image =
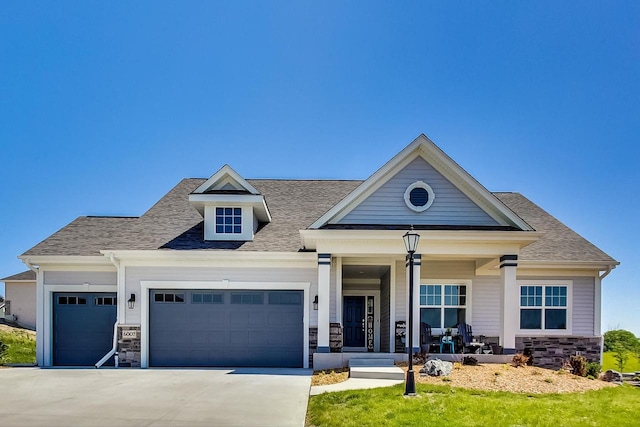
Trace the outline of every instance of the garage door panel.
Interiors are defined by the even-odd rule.
[[[53,293],[53,364],[61,366],[90,366],[94,364],[111,350],[113,338],[113,326],[116,320],[116,293]],[[113,364],[112,358],[107,364]]]
[[[214,297],[211,291],[173,290],[152,291],[150,295],[150,365],[155,366],[272,366],[301,367],[303,350],[303,303],[303,291],[214,291]],[[158,302],[155,296],[156,292],[164,294],[179,293],[184,294],[184,303],[167,303],[164,297],[157,297],[163,301]],[[176,341],[176,336],[188,337],[185,343]],[[273,301],[287,304],[272,304]]]

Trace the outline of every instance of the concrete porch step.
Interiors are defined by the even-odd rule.
[[[350,358],[349,361],[349,367],[373,367],[394,366],[394,359],[390,358]]]
[[[355,366],[350,368],[350,378],[371,379],[401,380],[404,380],[405,373],[401,368],[394,366]]]

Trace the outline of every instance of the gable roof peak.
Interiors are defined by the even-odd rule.
[[[239,192],[246,192],[255,195],[260,195],[260,193],[255,187],[250,184],[228,164],[225,164],[207,180],[192,192],[192,194],[218,193]]]
[[[310,229],[316,229],[335,222],[342,218],[414,160],[419,157],[428,163],[438,172],[452,183],[491,217],[500,225],[513,226],[524,231],[532,231],[532,227],[505,205],[452,159],[422,132],[421,134],[373,174],[351,193],[311,225]]]

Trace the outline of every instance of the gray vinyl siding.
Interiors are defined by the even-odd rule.
[[[518,280],[535,280],[548,281],[556,279],[560,281],[570,280],[573,284],[573,289],[572,296],[573,300],[572,315],[572,329],[571,334],[577,336],[594,336],[595,302],[595,281],[594,277],[586,276],[560,277],[538,277],[518,277]]]
[[[44,271],[44,276],[43,280],[45,285],[82,285],[87,282],[91,285],[117,285],[117,273],[114,268],[114,272],[101,272],[79,271]]]
[[[501,315],[500,307],[501,299],[501,278],[498,276],[478,276],[473,279],[471,305],[472,303],[472,318],[470,322],[473,328],[474,335],[497,336],[500,334]]]
[[[380,287],[380,348],[381,352],[390,352],[389,337],[390,296],[390,273],[387,273],[382,277]]]
[[[162,267],[126,267],[126,296],[133,292],[140,296],[141,289],[140,281],[154,280],[163,281],[217,281],[228,280],[232,282],[272,282],[273,286],[269,283],[265,284],[265,289],[278,289],[278,284],[289,282],[295,282],[310,283],[309,302],[309,326],[317,326],[317,311],[313,310],[312,303],[313,299],[317,293],[317,270],[312,268],[297,268],[293,269],[283,268],[192,268],[186,267],[182,268]],[[140,304],[136,304],[134,309],[126,309],[126,324],[141,324]]]
[[[578,277],[573,279],[573,334],[583,336],[592,336],[594,333],[594,319],[595,297],[595,281],[593,277]]]
[[[337,223],[342,224],[373,224],[454,225],[497,225],[497,222],[488,215],[470,199],[448,180],[421,158],[416,158],[403,169],[361,203]],[[418,213],[408,208],[404,201],[404,193],[408,186],[417,181],[423,181],[432,187],[435,195],[435,199],[432,206],[424,212]]]

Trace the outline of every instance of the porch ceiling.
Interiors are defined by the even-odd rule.
[[[357,279],[374,278],[378,279],[382,277],[385,273],[389,271],[389,266],[381,265],[342,265],[342,275],[343,279]]]

